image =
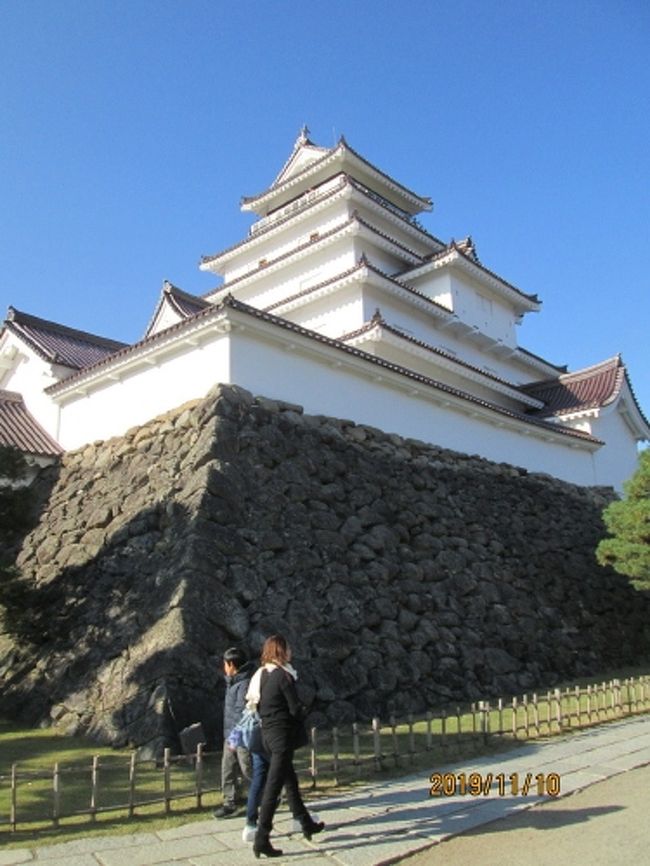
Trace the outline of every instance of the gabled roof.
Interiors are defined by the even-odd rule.
[[[561,375],[556,379],[522,385],[522,390],[545,403],[544,408],[534,413],[542,417],[560,416],[578,413],[607,406],[615,402],[621,394],[625,384],[629,389],[634,404],[646,426],[648,422],[637,402],[630,384],[626,368],[619,354],[600,363],[578,371]]]
[[[309,130],[307,126],[303,126],[295,142],[291,153],[280,171],[273,182],[272,187],[278,186],[292,176],[298,173],[323,156],[330,152],[328,148],[316,145],[309,137]]]
[[[517,302],[519,306],[528,311],[535,311],[539,310],[541,303],[537,295],[525,293],[479,262],[474,244],[470,237],[460,242],[451,241],[445,249],[428,257],[426,261],[397,274],[398,278],[411,280],[421,277],[444,266],[456,263],[462,266],[479,278],[487,279],[494,286],[504,292]]]
[[[152,331],[166,306],[181,319],[185,319],[204,309],[210,303],[202,298],[183,291],[165,279],[159,300],[145,333],[147,337]]]
[[[26,342],[38,355],[49,363],[61,365],[74,369],[79,369],[93,364],[124,348],[125,343],[112,340],[62,325],[21,312],[10,306],[3,326]]]
[[[417,213],[423,210],[431,210],[432,206],[430,198],[418,195],[379,169],[350,147],[342,135],[337,145],[330,149],[318,148],[306,137],[303,141],[300,136],[289,158],[273,184],[265,191],[256,195],[243,197],[241,201],[241,208],[259,213],[268,213],[280,204],[286,195],[291,195],[291,188],[306,188],[310,178],[315,178],[317,182],[342,170],[349,166],[350,173],[354,176],[355,170],[378,182],[400,202],[405,212]],[[293,174],[290,170],[301,154],[304,148],[310,148],[309,158],[305,160],[305,167]],[[323,156],[317,156],[314,151],[323,151]]]
[[[0,444],[15,447],[25,454],[36,456],[55,456],[63,453],[63,449],[58,444],[39,424],[27,409],[21,395],[15,392],[0,390]]]

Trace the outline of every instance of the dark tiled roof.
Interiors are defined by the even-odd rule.
[[[164,289],[164,293],[170,304],[179,315],[185,318],[193,315],[209,306],[209,302],[198,296],[183,291],[170,283],[165,283]]]
[[[431,198],[421,196],[406,187],[398,181],[379,169],[349,146],[345,138],[341,136],[337,145],[329,150],[321,157],[313,161],[302,171],[291,177],[291,181],[301,177],[329,159],[337,151],[347,151],[378,175],[382,176],[385,180],[402,190],[407,196],[418,201],[422,202],[423,208],[431,208]],[[262,199],[269,194],[281,188],[287,181],[276,180],[268,189],[261,193],[255,195],[242,197],[242,204],[251,204]],[[313,146],[312,142],[308,143]]]
[[[565,427],[502,407],[435,380],[395,363],[384,360],[333,338],[328,337],[282,318],[239,301],[228,294],[219,304],[211,304],[193,316],[124,349],[111,358],[107,358],[90,368],[74,374],[67,379],[46,388],[46,393],[55,394],[82,380],[87,375],[107,366],[119,358],[125,358],[143,348],[168,339],[175,332],[180,334],[202,318],[218,317],[228,307],[314,341],[334,348],[385,369],[391,370],[410,379],[473,404],[482,406],[498,414],[538,428],[594,444],[603,444],[600,440],[583,431]]]
[[[419,259],[423,258],[412,250],[401,244],[360,217],[355,210],[350,218],[329,230],[320,234],[313,240],[309,240],[296,246],[272,259],[266,259],[263,264],[205,293],[204,297],[210,297],[218,293],[226,293],[234,286],[241,282],[266,270],[270,267],[282,261],[286,260],[312,246],[324,240],[330,239],[343,232],[355,224],[362,226],[375,235],[403,251],[403,253]]]
[[[61,454],[63,450],[38,423],[27,409],[20,394],[0,389],[0,444],[18,448],[22,453],[38,456],[53,456]]]
[[[447,317],[453,317],[451,310],[405,283],[400,282],[378,268],[370,264],[363,253],[357,264],[353,267],[317,284],[308,287],[290,296],[284,298],[268,306],[264,309],[270,312],[302,297],[306,297],[329,285],[334,285],[352,274],[365,268],[369,271],[374,273],[389,283],[427,303],[438,315],[442,314]]]
[[[91,365],[124,348],[126,344],[74,329],[24,313],[10,306],[5,323],[5,327],[22,338],[38,355],[48,362],[78,369]]]
[[[261,319],[324,344],[329,345],[378,366],[395,372],[415,381],[473,404],[482,406],[496,413],[556,434],[564,435],[602,446],[603,441],[584,431],[563,426],[508,409],[426,376],[403,366],[368,353],[335,339],[305,328],[297,324],[241,302],[231,296],[227,296],[216,309],[230,307]]]
[[[208,264],[235,250],[263,237],[270,231],[303,214],[312,208],[332,197],[347,186],[354,188],[367,199],[374,201],[381,197],[346,173],[341,173],[328,178],[314,188],[314,192],[337,177],[341,179],[336,186],[329,190],[322,192],[284,216],[259,229],[247,237],[216,254],[201,256],[200,264]],[[397,214],[388,202],[388,209],[411,228],[416,230],[423,236],[423,240],[432,242],[444,247],[443,242],[429,232],[422,226],[409,218],[408,214]]]
[[[488,379],[515,390],[520,390],[520,386],[461,359],[427,342],[416,338],[408,334],[401,329],[386,322],[378,310],[371,320],[355,331],[344,335],[338,338],[345,342],[370,331],[377,326],[411,344],[424,349],[433,354],[450,361],[460,367],[479,374]]]
[[[541,362],[548,367],[555,368],[560,373],[567,373],[567,365],[561,365],[555,364],[536,354],[529,350],[519,346],[517,351],[537,361]]]
[[[168,281],[164,281],[162,292],[153,314],[145,332],[145,337],[149,336],[158,316],[163,306],[167,303],[183,320],[194,315],[209,306],[209,302],[199,297],[183,291]]]
[[[616,356],[596,365],[577,371],[561,375],[558,378],[521,386],[523,391],[544,402],[545,407],[534,414],[543,417],[558,416],[606,406],[616,400],[626,379],[626,369],[620,357]]]
[[[455,251],[464,259],[489,276],[495,279],[515,293],[530,302],[537,304],[541,303],[536,294],[528,294],[522,291],[512,284],[505,280],[495,272],[489,269],[478,260],[473,242],[467,243],[467,239],[461,242],[451,241],[449,245],[443,250],[428,257],[424,263],[415,265],[396,275],[403,278],[409,278],[413,276],[413,273],[440,259],[444,259],[449,253]]]

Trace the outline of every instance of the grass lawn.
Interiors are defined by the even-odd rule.
[[[0,720],[0,846],[12,848],[51,844],[90,835],[125,834],[156,830],[208,817],[214,806],[220,803],[220,753],[206,754],[201,777],[201,796],[197,798],[197,778],[194,766],[183,755],[172,759],[167,771],[154,761],[140,762],[133,768],[131,751],[101,747],[85,738],[65,736],[51,728],[32,729]],[[359,724],[354,735],[349,725],[334,738],[331,731],[318,731],[315,767],[307,748],[297,754],[296,766],[309,800],[374,780],[384,780],[410,773],[429,774],[432,768],[468,757],[498,751],[525,740],[528,712],[520,695],[516,711],[519,735],[512,736],[513,709],[504,701],[502,712],[490,707],[490,731],[496,731],[499,723],[504,734],[486,736],[477,725],[477,716],[466,712],[449,711],[444,721],[437,715],[428,722],[420,718],[409,725],[403,722],[392,727],[383,722],[379,733],[368,723]],[[650,676],[650,663],[634,668],[621,669],[561,686],[563,690],[615,679]],[[527,731],[529,736],[547,736],[552,726],[543,722],[555,716],[542,702],[539,713],[541,724]],[[581,693],[579,698],[567,697],[566,705],[574,711],[586,712],[587,696]],[[12,830],[12,764],[17,766],[15,789],[16,831]],[[563,718],[563,731],[577,726],[577,716]],[[608,714],[600,714],[595,721],[605,721]],[[314,770],[317,788],[311,791]],[[53,823],[54,810],[61,817]],[[93,806],[93,815],[84,814]],[[547,691],[539,689],[540,699]]]

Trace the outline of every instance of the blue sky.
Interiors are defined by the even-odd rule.
[[[375,0],[1,0],[0,5],[0,313],[8,306],[128,342],[142,336],[165,278],[189,292],[204,293],[215,281],[197,269],[200,255],[215,253],[243,237],[251,218],[239,212],[239,199],[265,189],[283,164],[303,123],[317,143],[330,146],[341,136],[382,169],[434,201],[434,211],[421,221],[442,240],[473,235],[482,263],[544,302],[541,313],[527,315],[518,339],[527,348],[574,370],[622,352],[644,411],[649,416],[650,232],[650,5],[644,0],[513,2]]]

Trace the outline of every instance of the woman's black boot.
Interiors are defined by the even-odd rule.
[[[268,837],[262,838],[256,837],[253,846],[253,850],[254,854],[257,859],[262,855],[270,858],[282,856],[282,850],[273,848]]]
[[[300,818],[300,823],[302,828],[303,836],[309,841],[313,835],[321,832],[325,826],[324,822],[315,822],[308,813]]]

